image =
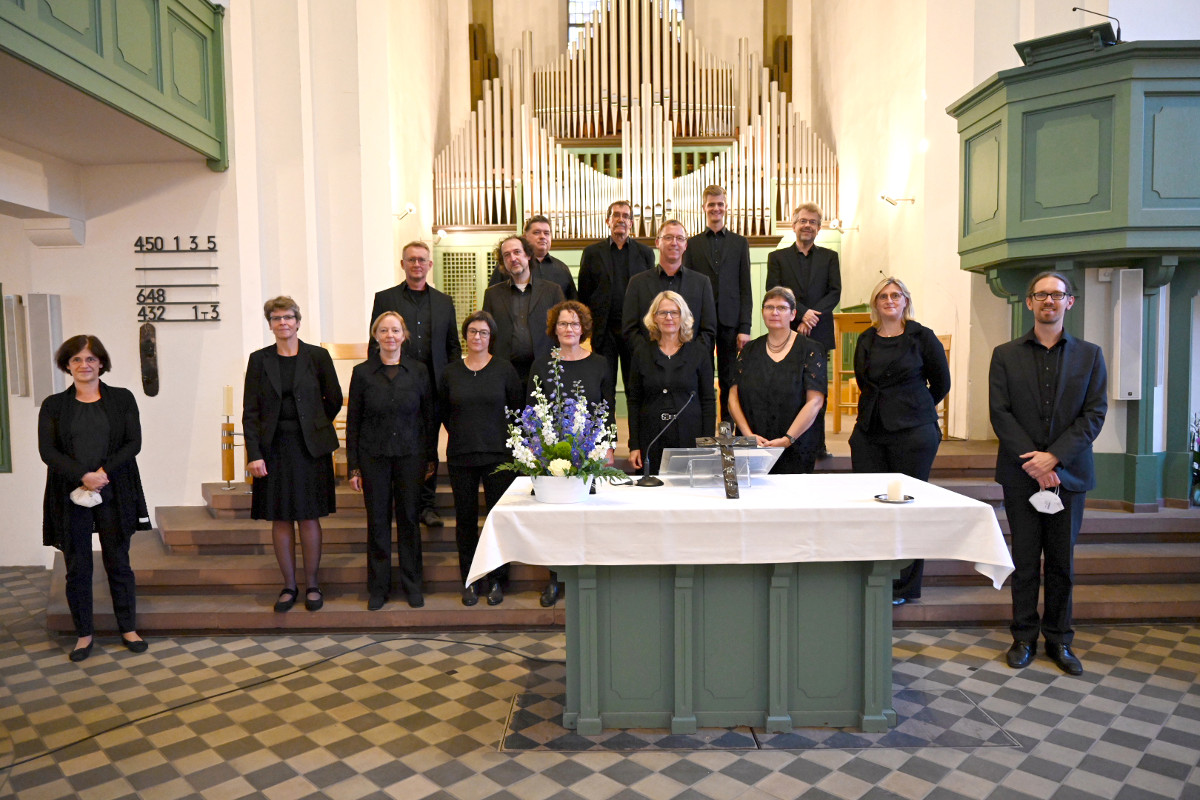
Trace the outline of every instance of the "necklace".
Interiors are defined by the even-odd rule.
[[[768,335],[766,343],[768,350],[773,353],[780,353],[785,349],[791,340],[792,336],[791,331],[779,346],[772,345]]]

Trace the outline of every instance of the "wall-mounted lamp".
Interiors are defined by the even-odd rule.
[[[433,243],[436,245],[440,243],[441,240],[447,236],[447,231],[443,228],[437,230],[434,235]]]
[[[915,204],[915,198],[894,198],[886,194],[881,194],[879,198],[896,207],[900,203],[904,203]]]
[[[832,218],[826,222],[825,227],[829,229],[838,231],[840,233],[844,233],[848,231],[859,231],[859,226],[850,226],[846,224],[846,221],[838,218]]]
[[[411,202],[407,204],[404,212],[399,214],[394,214],[398,221],[402,220],[416,211],[416,206]]]

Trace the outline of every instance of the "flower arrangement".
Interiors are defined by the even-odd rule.
[[[557,350],[552,352],[551,376],[548,384],[549,398],[545,393],[539,379],[535,377],[531,404],[520,410],[509,412],[512,416],[507,443],[513,454],[514,460],[499,467],[498,471],[506,470],[532,476],[570,476],[604,478],[626,478],[622,471],[606,465],[607,452],[615,446],[617,427],[605,423],[609,413],[606,402],[593,403],[589,408],[581,386],[577,381],[570,395],[562,388],[562,365]]]

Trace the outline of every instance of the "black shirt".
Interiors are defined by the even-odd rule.
[[[282,394],[280,410],[278,420],[283,421],[291,421],[298,422],[300,418],[294,392],[295,375],[298,356],[284,356],[279,356],[281,390]]]
[[[619,333],[622,325],[622,314],[624,299],[630,276],[629,255],[632,248],[627,239],[623,247],[618,247],[615,241],[610,239],[609,247],[613,271],[610,282],[610,289],[611,295],[607,325],[608,330]]]
[[[69,433],[69,442],[70,454],[89,471],[94,471],[103,464],[107,453],[110,425],[101,401],[86,403],[72,398],[75,408]]]
[[[481,370],[473,371],[461,360],[453,361],[443,372],[439,389],[442,407],[445,411],[445,425],[448,433],[447,460],[451,466],[479,466],[508,460],[511,454],[507,445],[507,409],[517,410],[523,407],[524,391],[517,373],[509,361],[494,357]]]
[[[770,358],[766,345],[768,336],[764,335],[746,345],[738,360],[735,379],[740,407],[754,433],[770,440],[783,436],[806,402],[809,389],[827,393],[827,376],[824,352],[819,342],[798,334],[789,351],[779,363]],[[814,450],[819,442],[815,423],[791,445],[802,450]]]
[[[710,263],[713,265],[714,272],[720,273],[721,266],[725,248],[726,238],[726,230],[723,226],[720,230],[714,231],[710,228],[705,228],[704,235],[709,244]]]
[[[402,358],[395,378],[387,377],[386,368],[377,354],[355,366],[351,378],[347,416],[347,461],[350,469],[356,469],[363,455],[392,457],[421,456],[427,461],[436,460],[437,428],[433,412],[433,392],[426,366],[412,358]]]
[[[1041,435],[1037,445],[1043,449],[1050,445],[1050,434],[1064,349],[1064,340],[1061,338],[1049,348],[1044,347],[1036,338],[1030,337],[1028,344],[1033,350],[1037,370],[1038,386],[1039,417],[1041,424]]]
[[[607,403],[608,415],[606,425],[615,421],[615,390],[605,357],[593,352],[584,358],[576,361],[562,361],[562,389],[568,396],[575,397],[575,383],[581,383],[583,394],[590,407],[602,401]],[[552,389],[549,382],[553,358],[534,365],[531,371],[527,387],[527,397],[531,398],[535,378],[539,378],[543,393],[549,400]]]
[[[644,458],[651,457],[651,472],[657,472],[659,456],[663,447],[692,447],[696,437],[713,435],[715,424],[715,402],[712,360],[700,340],[685,342],[673,356],[667,356],[656,342],[641,343],[631,358],[630,378],[625,390],[629,409],[629,450],[644,450],[680,409],[684,409],[672,429],[656,442],[654,454],[643,453]],[[693,392],[695,396],[688,404],[688,398]]]
[[[508,290],[513,296],[511,306],[512,324],[512,331],[510,343],[510,361],[527,362],[532,360],[534,356],[533,338],[530,329],[530,324],[537,324],[536,320],[530,320],[530,313],[532,298],[532,282],[525,284],[523,289],[510,281]]]

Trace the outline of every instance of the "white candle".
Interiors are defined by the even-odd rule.
[[[223,415],[228,416],[232,416],[233,412],[233,388],[230,384],[223,387]]]
[[[897,479],[889,482],[888,487],[888,501],[900,501],[904,499],[901,480]]]

